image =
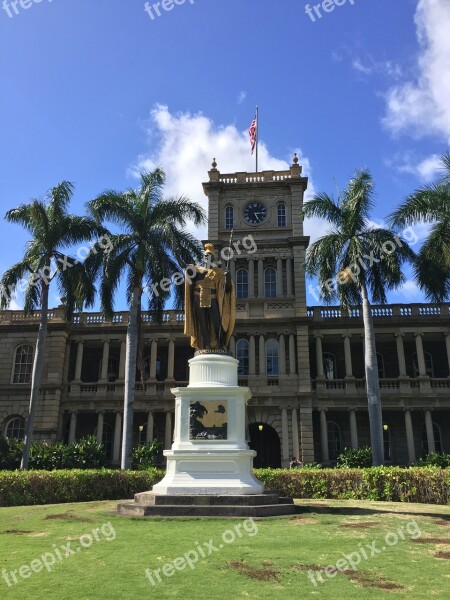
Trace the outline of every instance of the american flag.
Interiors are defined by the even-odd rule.
[[[250,142],[251,146],[251,154],[253,155],[255,149],[257,138],[257,128],[258,124],[257,121],[257,117],[255,114],[255,118],[253,120],[249,129]]]

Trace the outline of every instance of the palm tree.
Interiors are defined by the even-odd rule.
[[[0,308],[7,308],[12,300],[16,286],[23,281],[25,290],[24,309],[26,314],[41,308],[39,328],[33,363],[29,412],[26,424],[23,454],[21,464],[22,469],[28,468],[30,446],[32,439],[34,417],[42,376],[47,329],[50,283],[55,278],[61,296],[66,298],[66,314],[68,318],[75,308],[83,305],[82,293],[83,271],[82,266],[78,261],[63,254],[62,249],[93,239],[102,234],[102,230],[93,219],[70,215],[67,211],[74,189],[73,184],[65,180],[50,190],[44,200],[36,199],[27,204],[23,204],[7,212],[5,218],[8,222],[22,225],[33,237],[28,243],[22,260],[7,270],[3,275],[0,286],[2,291]]]
[[[435,183],[423,186],[407,197],[403,204],[390,215],[390,223],[397,228],[413,225],[419,222],[423,222],[432,224],[427,238],[417,255],[414,267],[416,280],[429,298],[439,303],[449,297],[450,293],[450,152],[446,152],[441,158],[443,169],[442,175]]]
[[[406,279],[400,270],[405,260],[413,260],[414,254],[405,240],[386,229],[371,226],[369,219],[373,203],[374,184],[369,171],[361,170],[356,173],[336,201],[325,193],[316,195],[304,205],[301,213],[303,218],[316,217],[328,220],[331,230],[311,245],[307,251],[306,272],[310,275],[317,275],[323,300],[328,303],[339,300],[344,314],[348,313],[352,306],[362,306],[365,340],[365,370],[373,461],[375,466],[384,464],[384,451],[381,401],[374,330],[370,302],[387,303],[386,290],[396,289]]]
[[[121,469],[130,469],[133,431],[133,411],[138,353],[139,330],[141,322],[140,314],[144,289],[148,292],[148,309],[154,311],[157,317],[161,317],[163,308],[171,293],[166,280],[178,275],[185,265],[199,259],[201,255],[201,246],[194,236],[185,230],[188,219],[198,226],[205,222],[205,213],[201,207],[184,196],[163,199],[162,192],[165,181],[165,174],[160,168],[152,172],[141,174],[140,189],[121,192],[108,190],[88,204],[88,210],[100,222],[107,221],[119,226],[122,233],[110,234],[112,250],[108,255],[93,255],[88,257],[86,263],[93,280],[100,274],[101,278],[100,294],[102,310],[109,319],[113,315],[114,295],[123,277],[126,277],[129,314],[126,342],[124,406],[124,418]],[[175,287],[175,305],[180,306],[183,300],[183,287],[179,285]]]

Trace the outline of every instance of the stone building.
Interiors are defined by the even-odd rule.
[[[358,308],[343,317],[338,307],[307,306],[303,263],[308,242],[299,213],[308,183],[295,156],[289,171],[221,174],[214,161],[203,189],[209,200],[209,238],[231,270],[237,289],[237,323],[230,350],[240,360],[239,383],[249,386],[253,394],[248,407],[248,428],[251,447],[257,450],[256,466],[287,466],[292,455],[306,462],[316,460],[331,465],[343,448],[369,445],[369,427],[364,375],[363,322]],[[450,452],[450,304],[373,306],[383,411],[386,462],[394,464],[411,464],[430,450]],[[126,312],[116,313],[110,323],[97,313],[77,314],[70,323],[65,320],[62,306],[49,311],[49,329],[43,380],[35,420],[35,439],[71,441],[93,433],[105,444],[110,463],[119,464],[123,407]],[[145,313],[145,376],[136,383],[134,426],[134,444],[162,439],[168,449],[172,442],[174,401],[170,388],[188,384],[188,359],[194,355],[183,332],[183,312],[165,311],[162,323],[156,323],[150,313]],[[20,310],[0,313],[0,435],[22,437],[28,408],[32,362],[39,316],[27,317]]]

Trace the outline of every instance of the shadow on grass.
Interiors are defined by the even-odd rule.
[[[309,505],[299,504],[298,507],[300,508],[302,513],[311,513],[320,514],[341,515],[364,516],[383,514],[389,514],[410,515],[418,517],[429,517],[445,521],[450,525],[450,515],[447,513],[443,513],[417,512],[408,510],[405,505],[405,510],[392,510],[381,508],[362,508],[345,506],[313,505]]]

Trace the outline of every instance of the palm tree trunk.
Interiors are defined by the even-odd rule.
[[[128,325],[126,343],[125,378],[124,409],[124,418],[122,442],[122,446],[121,469],[131,469],[131,457],[133,441],[133,416],[136,373],[137,350],[138,338],[138,317],[142,290],[140,285],[136,285],[133,290]]]
[[[41,316],[33,365],[30,400],[28,417],[26,423],[25,435],[23,452],[20,469],[28,469],[30,448],[32,439],[34,418],[35,410],[38,399],[42,377],[44,361],[45,344],[47,334],[48,310],[49,286],[42,281],[41,304]]]
[[[370,303],[367,295],[367,291],[363,283],[361,286],[363,317],[365,341],[365,370],[370,428],[370,435],[374,466],[379,466],[384,464],[384,451],[383,428],[381,400],[379,381],[374,329]]]

